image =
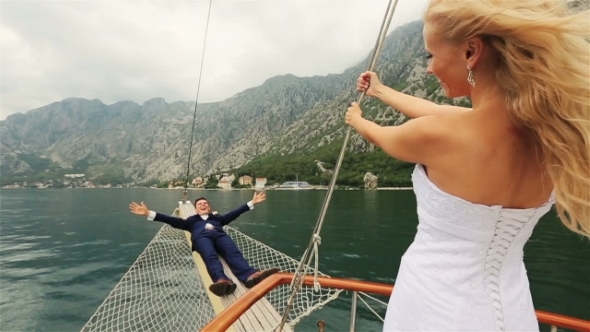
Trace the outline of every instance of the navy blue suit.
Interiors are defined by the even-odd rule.
[[[245,282],[247,278],[257,271],[248,264],[241,252],[234,242],[225,232],[222,227],[228,224],[245,212],[251,209],[246,203],[238,208],[224,215],[213,214],[209,213],[206,221],[199,215],[193,215],[186,219],[179,218],[157,213],[153,220],[166,223],[173,227],[191,232],[192,249],[200,254],[207,268],[209,274],[213,282],[217,282],[220,279],[232,280],[225,275],[221,262],[218,257],[219,253],[226,261],[234,274],[240,281]],[[204,229],[207,223],[211,224],[215,228],[211,230]]]

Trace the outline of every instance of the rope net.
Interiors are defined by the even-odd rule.
[[[224,226],[225,229],[228,234],[235,242],[251,265],[260,269],[266,269],[274,267],[279,267],[281,272],[290,273],[296,273],[299,262],[298,261],[248,236],[229,226]],[[300,320],[329,302],[337,298],[342,290],[331,288],[321,288],[316,292],[313,286],[302,285],[300,290],[295,298],[293,306],[288,313],[287,324],[293,329]],[[290,284],[278,286],[266,295],[266,299],[271,303],[279,315],[283,315],[287,309],[287,303],[291,293]],[[328,276],[318,271],[318,275],[324,277]],[[310,268],[310,274],[313,274],[314,270]]]
[[[81,330],[82,332],[98,331],[198,331],[216,316],[193,259],[190,247],[184,232],[164,224],[157,234]],[[297,269],[298,261],[252,238],[229,226],[224,226],[226,231],[240,249],[249,263],[256,268],[263,269],[278,267],[281,271],[294,273]],[[314,291],[313,286],[304,286],[300,289],[288,314],[287,324],[293,328],[303,318],[332,300],[336,299],[342,290],[325,288]],[[266,298],[273,306],[279,315],[283,315],[287,309],[287,304],[290,294],[290,285],[281,285],[267,294]],[[318,271],[319,276],[328,276]]]
[[[183,231],[164,225],[82,329],[84,331],[194,331],[198,328],[207,324],[215,315],[202,281],[197,271],[191,255],[191,251]]]

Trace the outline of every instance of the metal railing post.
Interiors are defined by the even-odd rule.
[[[351,313],[350,328],[350,332],[354,332],[356,328],[356,319],[357,299],[358,293],[357,291],[353,291],[352,294]]]

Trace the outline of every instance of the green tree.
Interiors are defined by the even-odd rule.
[[[218,188],[218,182],[220,181],[213,176],[210,176],[208,179],[207,183],[204,186],[204,188],[209,189],[214,189]]]

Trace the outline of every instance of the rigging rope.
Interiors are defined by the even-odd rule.
[[[297,270],[291,283],[291,292],[286,309],[284,312],[278,331],[282,331],[295,297],[303,282],[303,277],[306,273],[313,258],[315,257],[314,272],[314,289],[319,291],[320,285],[317,280],[318,262],[318,247],[321,243],[320,233],[329,204],[350,137],[352,128],[349,126],[335,167],[319,217],[307,248],[299,263]],[[380,29],[379,35],[373,50],[372,59],[368,67],[367,71],[373,71],[379,57],[383,44],[386,35],[398,2],[398,0],[390,0],[387,7]],[[366,93],[362,91],[356,103],[360,105]]]
[[[196,98],[193,116],[190,139],[189,144],[189,151],[187,164],[186,175],[184,186],[183,196],[182,200],[186,202],[187,198],[188,184],[190,172],[190,166],[192,154],[192,148],[194,133],[194,128],[196,120],[196,116],[201,80],[207,40],[209,22],[212,4],[212,0],[210,0],[208,10],[206,22],[205,33],[203,42],[202,53],[199,75],[197,90]]]

